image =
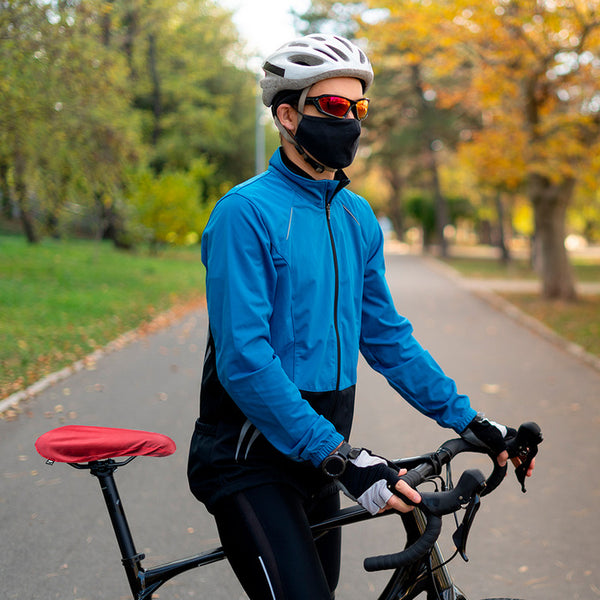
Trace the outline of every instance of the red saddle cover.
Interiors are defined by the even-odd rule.
[[[49,431],[38,438],[35,444],[36,449],[42,457],[56,462],[75,463],[80,463],[126,456],[168,456],[175,452],[176,446],[173,440],[166,435],[138,430],[78,425],[68,425]]]

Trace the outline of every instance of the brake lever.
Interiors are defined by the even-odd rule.
[[[515,472],[517,479],[521,485],[522,492],[526,493],[525,482],[526,476],[529,469],[534,458],[538,452],[538,445],[544,440],[540,428],[535,422],[528,422],[521,425],[514,439],[507,443],[508,453],[514,464],[518,459],[519,463],[516,467]]]
[[[467,540],[475,517],[481,505],[480,495],[477,492],[471,499],[466,508],[465,514],[462,522],[456,530],[452,537],[455,546],[461,557],[465,562],[469,561],[466,551]]]
[[[539,427],[535,422],[528,422],[521,425],[514,439],[507,443],[509,455],[514,461],[520,461],[516,466],[515,473],[524,494],[526,492],[525,483],[526,475],[533,459],[538,451],[538,445],[544,440]],[[452,536],[453,541],[463,561],[468,562],[466,551],[467,540],[475,517],[480,507],[480,495],[485,495],[485,488],[480,488],[472,497],[466,509],[462,522]],[[496,487],[497,483],[492,488]]]

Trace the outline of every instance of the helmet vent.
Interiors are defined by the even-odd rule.
[[[347,47],[350,52],[352,52],[352,46],[349,42],[349,41],[337,36],[335,36],[335,40]]]
[[[337,52],[334,54],[328,52],[321,48],[314,48],[315,51],[320,53],[324,55],[329,59],[335,62],[338,62],[338,59]],[[330,48],[329,46],[326,47]]]
[[[297,54],[289,57],[289,61],[296,65],[303,66],[317,66],[322,65],[325,61],[319,57],[305,54]]]
[[[339,49],[333,46],[329,45],[327,47],[334,52],[341,58],[345,61],[349,61],[349,59],[348,55],[343,52]]]

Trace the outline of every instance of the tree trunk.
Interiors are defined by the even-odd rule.
[[[101,191],[94,194],[98,211],[98,228],[97,239],[104,240],[110,240],[116,248],[129,250],[133,248],[133,243],[128,235],[119,211],[114,203],[107,204],[103,200]]]
[[[16,200],[24,233],[28,242],[33,244],[39,242],[39,237],[36,230],[33,217],[31,215],[28,204],[27,191],[24,174],[25,174],[25,160],[19,149],[14,152],[14,183]]]
[[[437,161],[433,149],[429,149],[430,154],[429,158],[431,173],[435,205],[436,225],[437,235],[439,239],[440,249],[441,256],[445,258],[448,254],[448,247],[445,235],[445,229],[448,222],[448,210],[446,201],[441,191],[439,179]]]
[[[133,57],[136,40],[138,35],[139,25],[139,18],[137,9],[133,7],[127,11],[123,19],[125,27],[125,34],[123,42],[123,49],[127,58],[128,67],[129,67],[130,80],[133,82],[137,81],[138,76]]]
[[[157,47],[155,34],[148,34],[148,64],[152,85],[152,103],[153,121],[151,142],[154,147],[157,145],[161,130],[162,104],[162,99],[161,84],[158,71],[157,62]]]
[[[431,104],[425,97],[421,75],[421,68],[419,64],[414,64],[411,69],[412,84],[414,92],[417,96],[419,100],[418,108],[423,134],[424,153],[431,179],[431,189],[434,200],[436,223],[436,230],[440,247],[440,252],[442,257],[446,257],[448,253],[448,248],[444,233],[445,228],[448,223],[448,210],[446,200],[442,193],[439,178],[436,154],[433,145],[435,141],[435,136],[431,126],[432,120],[432,109]]]
[[[0,182],[1,210],[2,214],[5,219],[10,220],[13,218],[13,205],[11,197],[10,187],[8,181],[8,165],[6,161],[0,158]]]
[[[99,231],[98,235],[100,239],[104,239],[111,240],[116,248],[130,248],[132,245],[125,242],[126,238],[123,223],[118,210],[114,204],[109,205],[105,205],[102,199],[103,195],[103,190],[97,190],[94,194],[96,200],[96,204],[99,208]],[[102,42],[105,47],[109,48],[113,35],[113,31],[112,12],[110,10],[106,12],[102,22]],[[110,8],[114,4],[114,0],[107,0]]]
[[[402,198],[403,180],[401,174],[395,168],[390,168],[388,171],[387,178],[391,187],[391,191],[388,203],[388,213],[398,239],[402,239],[404,228],[404,222],[402,202]]]
[[[511,260],[510,252],[506,243],[505,226],[505,216],[504,205],[502,201],[502,195],[498,190],[495,197],[495,203],[498,221],[498,245],[501,251],[501,261],[507,263]]]
[[[557,183],[553,183],[546,177],[534,174],[529,177],[530,193],[530,198],[534,208],[536,241],[538,253],[537,257],[543,286],[542,293],[545,298],[572,301],[576,299],[576,293],[574,275],[564,243],[566,234],[565,225],[567,208],[571,199],[575,184],[574,180],[570,179]]]
[[[112,31],[112,18],[111,13],[113,0],[107,0],[109,10],[106,10],[103,15],[101,22],[101,37],[103,45],[107,48],[110,44]]]

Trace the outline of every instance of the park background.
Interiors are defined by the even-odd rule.
[[[0,575],[8,598],[69,597],[122,597],[125,583],[114,556],[115,546],[88,479],[59,465],[47,468],[32,447],[37,435],[63,423],[83,423],[146,428],[174,435],[180,448],[170,463],[136,462],[123,485],[134,527],[143,542],[174,557],[216,543],[210,523],[184,485],[186,448],[197,407],[197,392],[206,328],[198,240],[214,202],[227,188],[263,169],[278,137],[256,92],[261,59],[295,32],[323,31],[349,35],[370,53],[377,73],[360,155],[350,171],[354,189],[366,197],[384,226],[390,283],[400,309],[412,319],[420,337],[482,409],[506,422],[538,419],[546,437],[528,494],[523,497],[513,479],[485,505],[472,540],[470,565],[457,565],[460,583],[491,596],[594,598],[600,594],[597,566],[598,546],[598,376],[600,349],[599,236],[600,10],[598,2],[427,2],[293,2],[297,12],[280,25],[282,1],[229,2],[0,0],[0,525],[2,544]],[[426,451],[441,440],[439,429],[410,413],[395,413],[399,399],[381,381],[371,382],[361,370],[361,427],[355,435],[379,442],[383,453]],[[358,556],[346,557],[342,595],[364,597],[363,544],[379,549],[382,538],[359,531],[346,546]],[[235,579],[226,568],[207,576],[212,597],[235,597]],[[199,584],[196,573],[165,597],[192,597]],[[501,310],[488,310],[471,291]],[[446,286],[447,275],[460,286]]]
[[[262,170],[279,141],[267,110],[261,104],[257,77],[270,39],[277,47],[285,34],[323,31],[348,35],[367,50],[375,67],[371,114],[364,123],[361,151],[350,171],[354,189],[368,198],[388,237],[412,252],[430,252],[471,276],[539,281],[527,294],[512,294],[510,300],[591,354],[598,355],[600,303],[591,283],[600,281],[600,3],[596,1],[493,1],[480,6],[464,1],[342,2],[320,1],[297,3],[281,28],[275,19],[287,5],[276,3],[278,11],[236,3],[115,0],[6,2],[0,12],[0,183],[0,400],[12,397],[44,377],[92,354],[123,333],[146,326],[167,309],[181,310],[202,301],[203,279],[197,242],[215,201],[231,186]]]

